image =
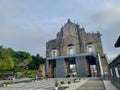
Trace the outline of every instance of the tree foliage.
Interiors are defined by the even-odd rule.
[[[22,51],[15,51],[11,53],[11,55],[16,65],[25,61],[31,62],[30,61],[32,60],[31,56],[28,52]]]
[[[14,67],[14,63],[10,55],[9,50],[10,49],[6,49],[1,46],[0,47],[0,71],[4,71],[13,69]]]
[[[3,46],[0,46],[0,71],[5,71],[14,69],[16,71],[21,69],[22,71],[24,67],[19,67],[21,66],[25,66],[25,68],[32,69],[33,70],[37,70],[39,68],[40,64],[41,64],[45,63],[45,59],[43,58],[38,54],[35,56],[33,54],[33,57],[30,53],[23,51],[14,51],[13,49],[9,48],[3,48]]]
[[[32,56],[32,61],[29,63],[28,68],[34,70],[38,69],[40,65],[41,64],[45,63],[45,59],[40,56],[38,53],[36,56]]]

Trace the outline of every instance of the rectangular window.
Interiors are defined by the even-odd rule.
[[[111,76],[113,76],[112,68],[111,70],[110,68]]]
[[[119,71],[118,73],[118,68],[116,66],[115,70],[117,79],[118,78],[120,78]]]

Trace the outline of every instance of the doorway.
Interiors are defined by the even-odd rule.
[[[76,67],[75,58],[66,58],[65,61],[65,71],[66,77],[75,77],[76,75]]]
[[[49,68],[48,77],[53,78],[55,77],[56,73],[56,60],[49,60]]]
[[[86,57],[87,67],[87,73],[88,77],[97,77],[98,75],[97,67],[96,60],[93,56],[88,56]]]

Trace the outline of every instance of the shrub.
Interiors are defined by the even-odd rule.
[[[73,82],[77,81],[76,80],[76,78],[74,78]]]
[[[71,84],[70,80],[69,82],[68,80],[68,84]]]
[[[59,82],[62,84],[64,84],[64,81]]]
[[[83,76],[80,76],[80,78],[83,78]]]
[[[23,71],[22,74],[24,77],[35,77],[37,75],[37,71],[35,70],[25,70],[27,71]]]
[[[4,82],[3,84],[7,85],[13,83],[11,82]]]
[[[81,77],[79,77],[79,80],[81,80]]]
[[[55,87],[59,86],[58,85],[58,81],[56,79],[55,81]]]

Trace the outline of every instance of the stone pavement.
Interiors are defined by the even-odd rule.
[[[106,90],[103,82],[101,79],[92,79],[94,78],[90,79],[85,83],[82,85],[77,89],[75,90]]]
[[[83,79],[85,80],[80,80],[80,82],[72,83],[71,84],[69,87],[69,88],[64,89],[67,90],[75,90],[88,81],[90,79]]]
[[[69,88],[64,89],[66,90],[117,90],[111,83],[111,82],[107,80],[108,81],[103,81],[99,78],[83,78],[85,79],[81,79],[80,82],[73,83],[70,84]],[[27,83],[25,83],[13,84],[8,86],[0,87],[0,90],[51,90],[55,87],[54,85],[54,81],[57,79],[55,78],[53,79],[43,80],[35,81]],[[63,81],[66,83],[69,81],[73,82],[71,81],[73,81],[73,79],[67,78],[60,78],[56,80],[60,81],[58,82]],[[64,84],[67,85],[69,84]]]
[[[87,78],[83,80],[79,80],[81,81],[78,83],[72,83],[70,87],[64,90],[117,90],[115,86],[113,86],[113,85],[109,80],[105,80],[103,81],[99,78]]]
[[[114,86],[113,85],[110,80],[105,80],[103,81],[105,86],[106,90],[116,90],[118,89]]]
[[[0,90],[53,90],[51,89],[55,88],[54,82],[56,81],[54,80],[58,80],[59,84],[61,82],[59,81],[64,81],[66,83],[69,81],[71,81],[72,83],[73,79],[74,78],[50,78],[46,80],[32,81],[34,82],[24,83],[12,84],[8,86],[0,87]]]
[[[8,86],[0,87],[0,90],[52,90],[54,87],[54,81],[50,80],[42,80],[38,81],[35,81],[27,83],[25,83],[13,84]]]

